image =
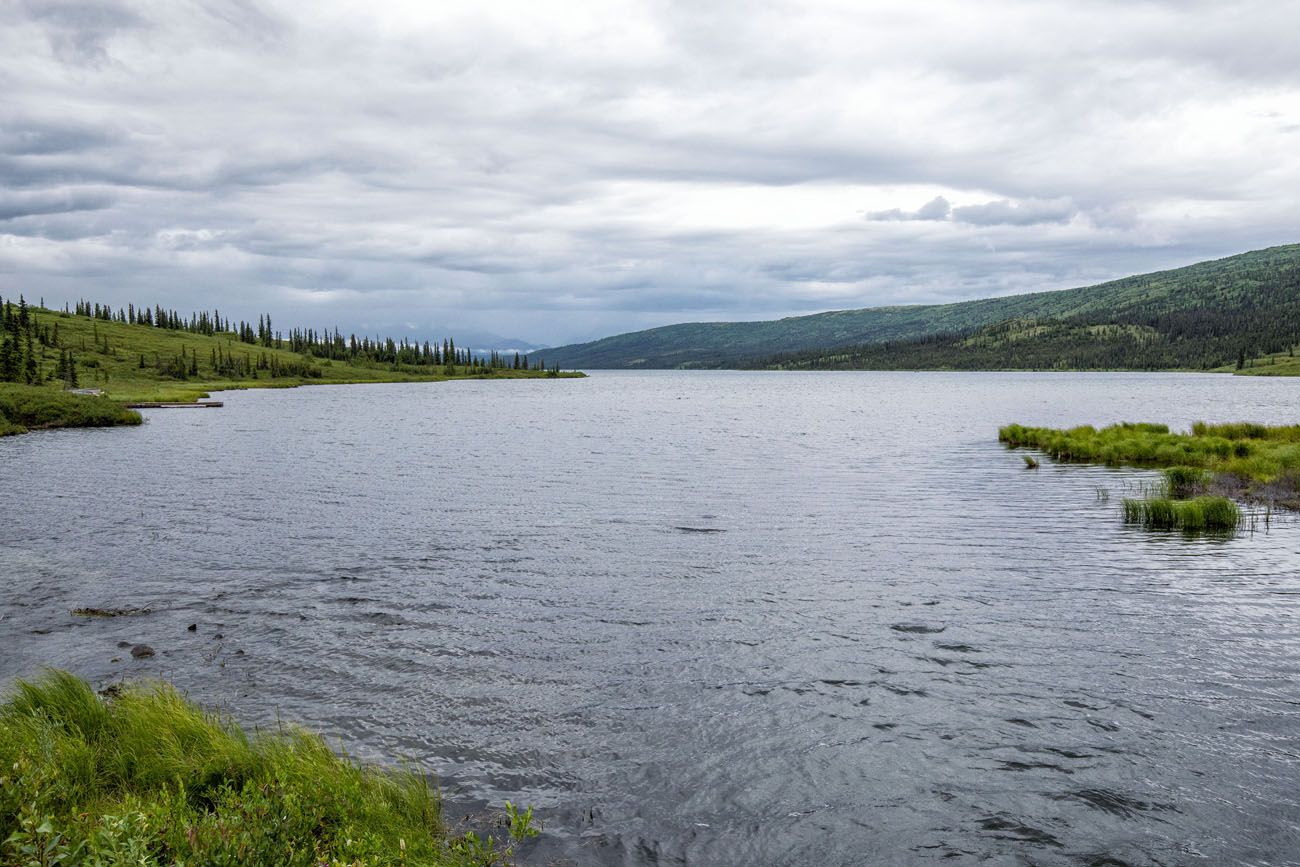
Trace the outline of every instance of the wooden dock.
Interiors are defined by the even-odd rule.
[[[184,403],[152,402],[126,404],[128,408],[137,409],[170,408],[219,408],[223,406],[223,403],[219,401],[205,401],[207,402]]]

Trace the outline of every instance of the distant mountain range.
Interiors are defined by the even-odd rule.
[[[571,368],[984,369],[1210,369],[1269,354],[1288,353],[1300,340],[1300,244],[1270,248],[1171,270],[1130,277],[1093,286],[940,305],[896,306],[839,311],[760,322],[688,323],[623,334],[591,342],[545,349],[546,363]]]
[[[494,351],[503,353],[518,352],[524,354],[547,348],[545,344],[536,344],[518,338],[502,336],[496,333],[478,330],[451,327],[444,329],[426,328],[412,329],[391,325],[380,327],[378,332],[387,335],[391,334],[418,343],[426,341],[440,343],[445,338],[450,337],[454,339],[458,347],[469,350],[479,355],[486,355]]]

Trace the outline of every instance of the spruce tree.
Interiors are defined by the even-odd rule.
[[[30,334],[26,338],[25,347],[24,378],[27,384],[32,385],[38,384],[40,380],[39,369],[36,355],[33,346]]]
[[[16,342],[13,338],[7,337],[0,338],[0,381],[11,382],[18,381],[20,369]]]

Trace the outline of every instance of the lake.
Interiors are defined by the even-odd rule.
[[[599,372],[587,379],[344,386],[223,393],[221,411],[150,411],[142,428],[47,432],[0,440],[0,680],[59,665],[102,684],[124,677],[159,676],[248,723],[298,720],[363,757],[401,758],[440,778],[458,811],[511,799],[535,805],[547,831],[523,860],[608,864],[1300,864],[1300,523],[1282,515],[1228,539],[1145,532],[1122,524],[1119,500],[1155,477],[1149,472],[1044,463],[1036,472],[996,441],[998,425],[1245,420],[1296,423],[1300,381],[1185,374]],[[151,606],[147,617],[73,618],[79,606]],[[149,643],[158,656],[134,661],[118,642]]]

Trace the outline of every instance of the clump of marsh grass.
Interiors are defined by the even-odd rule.
[[[1188,532],[1218,532],[1236,530],[1242,519],[1240,508],[1233,501],[1225,497],[1213,496],[1199,496],[1189,499],[1175,499],[1168,497],[1155,497],[1144,499],[1124,498],[1123,503],[1124,520],[1128,523],[1140,524],[1150,529],[1176,529]]]
[[[439,797],[418,774],[369,768],[335,754],[320,737],[291,727],[272,734],[249,734],[235,724],[198,709],[167,684],[128,685],[101,699],[84,681],[68,673],[52,671],[35,682],[17,682],[0,712],[0,864],[286,864],[462,865],[503,863],[509,852],[497,849],[491,837],[450,836],[441,818]]]
[[[1028,455],[1024,455],[1022,456],[1026,469],[1032,469],[1036,470],[1041,466],[1038,460],[1032,456]]]
[[[1162,471],[1169,498],[1183,499],[1204,494],[1210,484],[1211,476],[1204,468],[1188,466],[1175,466],[1166,468]]]
[[[1222,424],[1196,423],[1188,433],[1173,433],[1163,424],[1123,423],[1101,428],[1086,425],[1067,429],[1038,428],[1014,424],[999,428],[999,439],[1011,448],[1030,447],[1058,461],[1165,469],[1166,496],[1176,499],[1190,499],[1212,493],[1227,494],[1240,499],[1264,501],[1300,507],[1300,425],[1269,426],[1245,422]]]

